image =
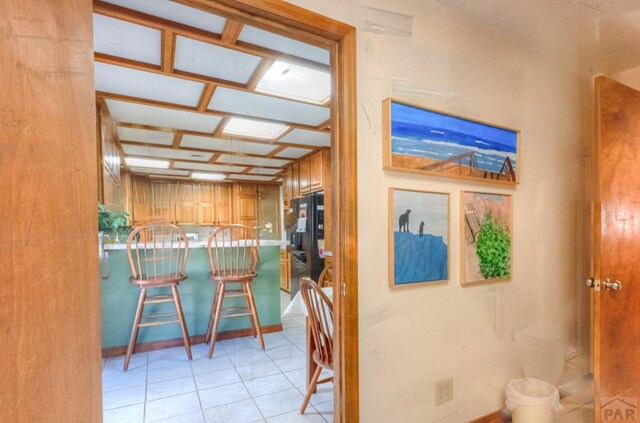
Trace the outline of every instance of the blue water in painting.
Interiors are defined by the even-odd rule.
[[[393,102],[391,107],[392,123],[392,153],[427,157],[442,160],[469,152],[475,152],[479,168],[499,173],[506,157],[509,157],[515,170],[517,165],[516,160],[517,132],[512,131],[437,113]]]
[[[407,232],[394,232],[394,272],[395,284],[406,284],[418,282],[448,280],[448,249],[442,237],[425,234],[422,238],[418,235]]]

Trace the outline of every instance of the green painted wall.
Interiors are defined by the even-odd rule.
[[[108,272],[109,278],[100,282],[101,288],[102,348],[128,345],[140,291],[138,287],[129,283],[131,273],[126,251],[122,250],[111,250],[106,264],[101,269]],[[207,329],[215,289],[214,284],[209,278],[210,266],[206,247],[189,249],[187,268],[188,279],[180,284],[179,291],[189,334],[194,335],[204,334]],[[281,324],[279,284],[279,246],[260,247],[260,263],[257,276],[254,280],[252,286],[261,326]],[[178,323],[164,326],[141,328],[138,339],[138,343],[182,337]],[[250,324],[248,317],[221,320],[220,331],[249,328]],[[173,312],[175,308],[171,302],[160,304],[150,304],[145,307],[145,314],[168,312]],[[245,303],[241,298],[225,300],[225,306],[232,306],[236,301],[239,305]],[[166,288],[150,290],[151,294],[163,292]]]

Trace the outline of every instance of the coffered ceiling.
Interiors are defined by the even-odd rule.
[[[228,180],[275,181],[286,165],[331,144],[329,103],[331,91],[328,50],[244,24],[169,0],[107,0],[94,2],[95,77],[98,102],[107,109],[117,124],[118,141],[125,159],[156,159],[135,161],[128,169],[133,173],[169,177],[190,178],[192,172],[221,174]],[[164,164],[166,168],[142,167],[142,165]]]

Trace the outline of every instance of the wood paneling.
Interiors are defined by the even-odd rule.
[[[133,177],[131,181],[132,215],[133,225],[135,226],[147,223],[151,214],[151,188],[149,180],[145,178]]]
[[[0,421],[16,423],[41,422],[98,422],[102,421],[100,338],[100,317],[97,226],[96,116],[92,54],[92,8],[90,2],[76,0],[62,1],[37,1],[5,0],[0,3],[0,35],[2,42],[0,85],[0,178],[3,183],[0,216],[4,228],[0,231],[0,266],[2,270],[0,296],[0,327],[2,350],[0,365]]]
[[[280,289],[290,293],[291,286],[290,288],[290,253],[285,250],[280,250]]]

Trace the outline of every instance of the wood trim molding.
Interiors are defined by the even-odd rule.
[[[244,25],[242,23],[235,21],[231,19],[227,19],[221,35],[221,40],[224,44],[233,45],[236,43]]]
[[[501,423],[511,421],[510,418],[508,421],[507,419],[503,417],[503,413],[502,410],[501,410],[490,414],[471,421],[470,423]]]
[[[148,342],[136,344],[135,353],[152,351],[181,346],[183,346],[183,338],[173,338],[165,340]],[[252,336],[252,329],[249,328],[245,329],[241,329],[219,332],[217,338],[219,340],[232,339]],[[127,349],[127,345],[121,346],[102,348],[102,358],[108,358],[125,355]],[[274,324],[276,325],[261,326],[262,334],[279,332],[283,331],[283,324]],[[190,336],[191,345],[205,343],[206,334]]]

